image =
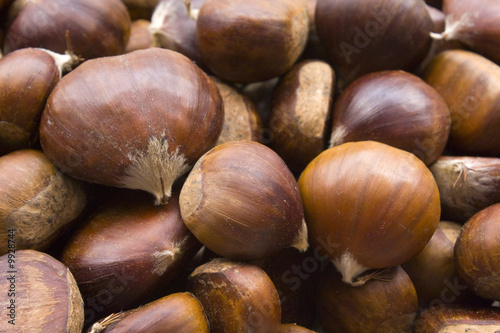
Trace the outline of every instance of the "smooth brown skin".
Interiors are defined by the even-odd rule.
[[[0,98],[0,155],[19,149],[30,148],[38,141],[38,129],[40,117],[48,97],[54,87],[59,80],[59,71],[52,56],[41,50],[26,48],[6,55],[0,59],[0,89],[1,93]]]
[[[416,321],[412,333],[457,333],[466,332],[483,333],[497,333],[500,326],[500,309],[492,307],[483,307],[475,308],[464,306],[449,305],[441,307],[424,309],[419,315]]]
[[[59,332],[78,333],[82,332],[84,321],[84,307],[81,295],[70,271],[60,262],[47,254],[32,250],[20,250],[15,252],[15,287],[15,296],[10,297],[6,294],[11,287],[11,282],[7,279],[10,274],[5,273],[4,278],[0,280],[0,286],[6,293],[0,298],[1,314],[3,318],[0,322],[0,332]],[[15,326],[8,323],[10,310],[7,310],[11,299],[15,299]],[[7,271],[9,266],[7,254],[0,257],[0,265]]]
[[[122,54],[129,38],[131,21],[125,5],[120,0],[39,0],[22,3],[23,0],[16,0],[22,4],[22,9],[9,27],[6,35],[3,52],[8,53],[18,49],[29,47],[41,47],[62,54],[68,50],[68,37],[73,53],[87,60],[87,59]]]
[[[304,216],[299,192],[295,178],[282,160],[275,152],[263,145],[252,141],[231,141],[216,147],[199,159],[183,185],[180,196],[180,204],[183,221],[195,236],[208,248],[219,255],[238,260],[253,260],[262,258],[275,253],[285,248],[292,246],[301,231]]]
[[[125,49],[125,53],[128,53],[137,50],[150,48],[152,45],[152,40],[151,35],[148,30],[148,27],[150,23],[148,20],[140,19],[132,22],[131,27],[130,37],[128,41],[127,45]]]
[[[208,321],[201,304],[191,293],[183,292],[179,292],[164,297],[135,309],[119,313],[105,318],[96,323],[104,327],[103,333],[126,333],[131,332],[154,333],[174,332],[179,333],[209,333],[209,328]],[[88,332],[93,333],[92,327],[97,329],[98,325],[93,325]]]
[[[269,125],[272,132],[272,138],[270,145],[284,160],[292,171],[299,174],[307,165],[310,161],[325,149],[325,144],[331,118],[333,99],[335,91],[335,74],[332,68],[326,63],[321,61],[309,60],[295,64],[280,81],[273,92]]]
[[[214,74],[230,82],[245,83],[264,81],[283,74],[295,63],[306,45],[309,28],[308,14],[305,2],[301,1],[278,0],[270,2],[266,0],[206,0],[201,7],[197,21],[197,38],[204,62]]]
[[[262,122],[255,106],[251,99],[229,84],[212,76],[211,78],[218,88],[222,98],[224,106],[224,124],[220,135],[216,145],[231,141],[236,141],[247,140],[260,142],[262,131]]]
[[[310,330],[307,328],[294,324],[282,324],[279,329],[279,333],[314,333],[315,331]]]
[[[480,2],[468,0],[443,0],[443,11],[449,18],[449,24],[452,25],[461,19],[463,15],[469,15],[469,24],[463,25],[459,30],[448,36],[452,40],[457,40],[468,46],[476,52],[483,55],[500,65],[500,26],[498,22],[500,18],[500,3],[495,0],[485,0]]]
[[[215,144],[222,128],[223,110],[222,100],[215,84],[186,57],[173,51],[155,48],[145,50],[140,50],[120,56],[95,59],[86,61],[62,79],[50,96],[42,116],[40,131],[42,146],[48,157],[63,171],[77,178],[110,186],[120,186],[126,169],[131,163],[129,155],[137,151],[146,152],[150,138],[168,141],[170,153],[177,149],[186,158],[188,163],[193,163]]]
[[[442,217],[446,219],[459,222],[464,223],[479,211],[489,206],[500,202],[500,158],[488,157],[462,156],[441,156],[430,168],[438,186],[440,193],[442,209]]]
[[[425,4],[422,0],[389,0],[367,1],[362,2],[347,0],[318,0],[315,19],[317,32],[322,42],[327,55],[338,76],[338,86],[342,90],[355,79],[365,74],[376,71],[401,69],[409,71],[414,70],[423,59],[428,52],[431,42],[429,34],[432,29],[432,23]]]
[[[33,249],[41,251],[45,250],[56,241],[63,231],[72,227],[73,223],[84,211],[87,201],[87,193],[85,185],[65,175],[55,168],[41,151],[31,150],[19,150],[0,157],[0,227],[6,232],[0,233],[0,255],[8,253],[7,230],[15,228],[15,241],[16,249]]]
[[[413,322],[418,310],[417,294],[411,280],[401,267],[397,266],[379,276],[384,280],[372,279],[362,286],[354,287],[344,283],[334,267],[331,265],[322,273],[318,290],[317,305],[319,319],[326,332],[355,333],[359,332],[390,333],[408,332]]]
[[[451,115],[452,124],[447,148],[456,154],[475,156],[500,156],[500,137],[498,130],[500,123],[500,67],[492,62],[481,56],[472,52],[463,50],[448,50],[437,55],[429,66],[424,76],[425,81],[435,88],[447,102]]]
[[[347,251],[364,267],[377,269],[390,267],[404,263],[421,251],[430,239],[438,225],[440,214],[440,204],[438,188],[430,172],[422,162],[412,154],[381,143],[370,141],[346,143],[323,152],[310,163],[299,178],[299,185],[309,230],[311,248],[319,247],[332,260],[337,259]]]
[[[421,79],[411,74],[401,71],[383,71],[365,75],[348,86],[337,100],[334,106],[332,136],[330,144],[336,145],[346,142],[370,140],[381,142],[412,153],[418,157],[427,165],[431,164],[443,153],[449,135],[451,122],[450,112],[446,103],[436,90]]]
[[[271,280],[263,270],[256,266],[247,263],[231,261],[221,257],[196,268],[189,277],[187,290],[195,295],[202,304],[210,324],[210,332],[214,333],[227,332],[279,332],[281,314],[279,296]]]
[[[465,283],[471,287],[475,294],[490,300],[500,300],[500,226],[499,222],[500,216],[500,204],[496,204],[484,209],[476,214],[470,219],[465,224],[455,246],[455,264],[457,268],[457,274]]]
[[[63,251],[62,261],[72,270],[90,312],[86,319],[88,324],[111,313],[133,308],[139,306],[156,289],[170,282],[189,260],[194,256],[201,246],[181,221],[177,196],[173,196],[167,205],[157,206],[153,205],[148,195],[138,191],[124,191],[113,197],[87,220],[79,231],[75,233]],[[162,261],[157,255],[165,253]],[[173,254],[163,252],[172,250]]]

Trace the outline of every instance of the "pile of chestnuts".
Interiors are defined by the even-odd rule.
[[[500,23],[499,0],[100,0],[0,0],[0,332],[62,332],[81,333],[142,332],[369,333],[500,332]]]

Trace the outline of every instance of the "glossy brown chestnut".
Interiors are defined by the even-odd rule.
[[[464,224],[462,231],[455,245],[455,262],[457,269],[457,273],[461,280],[471,287],[474,293],[484,298],[492,300],[500,300],[500,294],[500,204],[495,204],[484,209],[476,214]]]
[[[156,48],[151,48],[113,57],[105,57],[86,61],[62,79],[48,99],[41,121],[40,134],[42,147],[47,155],[60,169],[76,178],[105,185],[144,190],[154,195],[157,204],[168,202],[172,185],[177,178],[186,172],[195,161],[215,144],[221,132],[224,114],[222,100],[216,85],[188,58],[174,51]]]
[[[369,140],[381,142],[412,153],[418,157],[427,165],[432,164],[442,153],[446,145],[450,130],[451,121],[450,112],[446,103],[436,90],[421,79],[404,71],[383,71],[365,75],[356,80],[345,89],[335,104],[333,112],[333,126],[330,143],[330,147],[339,145],[345,142]]]
[[[318,0],[315,19],[317,31],[329,60],[338,75],[338,85],[341,90],[358,77],[371,72],[386,70],[394,70],[401,69],[410,71],[416,68],[426,55],[431,44],[431,39],[429,35],[432,29],[432,22],[425,4],[422,0],[359,1],[343,0]]]
[[[195,269],[188,279],[188,291],[194,294],[199,299],[207,315],[212,333],[227,332],[279,332],[281,313],[278,294],[271,280],[263,270],[256,266],[246,263],[237,262],[221,258],[211,261]]]
[[[113,314],[95,323],[88,331],[90,333],[116,333],[137,332],[160,333],[168,332],[185,333],[209,333],[208,321],[201,304],[191,293],[183,292],[179,292],[164,297],[135,309],[119,313]]]
[[[431,173],[422,161],[412,154],[385,144],[372,141],[351,142],[325,150],[309,164],[299,178],[299,184],[308,228],[311,248],[321,248],[341,273],[346,283],[357,285],[364,283],[364,278],[358,279],[358,275],[370,269],[380,269],[399,265],[409,260],[423,249],[434,233],[440,219],[440,204],[438,188]]]
[[[456,333],[464,332],[483,333],[498,333],[500,329],[500,309],[496,309],[492,307],[484,307],[480,308],[449,305],[436,309],[424,309],[419,315],[412,332],[415,333]]]
[[[4,52],[8,53],[18,49],[29,47],[41,47],[62,54],[68,50],[68,43],[70,43],[73,53],[86,59],[122,54],[125,49],[130,33],[130,17],[124,4],[118,0],[38,0],[34,1],[16,0],[12,6],[16,8],[13,20],[8,29],[4,45]]]
[[[362,332],[384,333],[391,332],[409,332],[418,311],[418,305],[417,294],[411,280],[402,268],[398,266],[391,269],[376,278],[380,280],[372,279],[362,286],[354,287],[344,283],[334,267],[331,265],[322,273],[318,290],[318,315],[325,332],[355,333]]]
[[[438,186],[440,193],[442,209],[442,217],[446,219],[459,222],[464,223],[479,211],[489,206],[500,202],[500,158],[496,158],[465,156],[441,156],[430,168]]]
[[[249,141],[232,141],[217,146],[200,158],[191,171],[182,188],[180,196],[180,205],[183,221],[191,231],[206,247],[219,255],[238,260],[254,260],[268,256],[288,247],[294,247],[302,251],[307,249],[307,232],[300,195],[296,180],[281,158],[273,151],[260,143]]]
[[[456,154],[486,156],[495,156],[500,154],[500,137],[498,130],[500,123],[500,72],[500,66],[473,52],[462,50],[449,50],[438,54],[430,64],[424,76],[425,81],[435,88],[447,102],[451,115],[452,124],[447,148]]]
[[[73,222],[82,214],[87,202],[87,192],[84,184],[64,174],[55,168],[42,152],[35,150],[19,150],[0,157],[0,230],[5,231],[0,234],[0,255],[8,252],[12,242],[7,241],[7,230],[12,230],[15,235],[15,249],[33,249],[43,251],[53,244],[65,229],[72,227]]]
[[[332,68],[326,62],[310,60],[297,63],[280,81],[273,92],[271,108],[270,127],[272,131],[272,140],[269,146],[281,156],[293,172],[300,173],[310,161],[325,149],[326,138],[328,133],[335,90],[335,74]]]
[[[130,37],[124,52],[127,53],[137,50],[151,48],[153,43],[149,30],[148,30],[150,23],[148,20],[140,19],[132,22],[131,27]]]
[[[206,0],[200,8],[196,25],[198,44],[201,51],[203,61],[216,76],[231,82],[246,83],[264,81],[283,74],[294,64],[302,52],[306,44],[309,28],[307,5],[302,1],[277,0],[272,2],[265,0]]]
[[[6,292],[0,299],[1,313],[3,318],[0,322],[0,331],[5,332],[59,332],[78,333],[82,332],[84,321],[84,308],[82,298],[71,272],[60,262],[48,254],[32,250],[21,250],[0,256],[0,267],[4,267],[4,277],[0,281],[0,288]]]
[[[168,205],[154,206],[144,192],[122,190],[89,217],[80,230],[76,232],[67,244],[62,255],[62,262],[70,268],[74,275],[86,304],[86,323],[89,324],[107,315],[139,306],[156,290],[169,283],[190,259],[194,256],[201,246],[183,223],[180,215],[177,195],[173,196]]]

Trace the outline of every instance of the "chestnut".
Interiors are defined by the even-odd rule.
[[[130,36],[124,52],[128,53],[136,50],[145,49],[152,47],[153,43],[151,36],[148,29],[150,24],[148,20],[141,19],[133,21],[131,25]]]
[[[333,126],[330,143],[330,147],[336,146],[345,142],[369,140],[381,142],[412,153],[418,157],[427,165],[431,164],[443,153],[449,135],[451,122],[450,112],[446,103],[436,90],[421,79],[409,73],[402,71],[383,71],[364,75],[348,86],[338,98],[333,111]]]
[[[438,186],[441,199],[442,213],[442,217],[449,220],[464,223],[479,211],[487,207],[500,202],[500,158],[490,157],[460,156],[441,156],[430,168]]]
[[[201,304],[191,293],[185,292],[178,292],[166,296],[137,308],[119,313],[113,314],[93,324],[88,331],[90,333],[114,333],[137,332],[160,333],[165,332],[188,333],[198,332],[201,333],[209,333],[208,321]]]
[[[166,287],[196,253],[200,249],[201,245],[183,224],[179,211],[178,196],[174,195],[167,205],[156,206],[151,203],[147,194],[140,191],[121,190],[103,204],[84,221],[81,228],[72,235],[62,252],[61,261],[72,271],[80,289],[86,305],[86,321],[87,325],[111,313],[134,308],[140,305],[159,289]]]
[[[294,247],[302,251],[308,249],[307,232],[300,195],[296,180],[281,158],[273,151],[260,143],[249,141],[230,141],[215,147],[199,159],[187,177],[180,194],[180,207],[183,221],[202,244],[219,255],[238,260],[255,260],[271,255],[287,247]]]
[[[0,305],[2,309],[2,319],[0,323],[0,332],[58,332],[81,333],[84,323],[84,307],[80,292],[70,270],[59,261],[45,253],[33,250],[18,250],[7,253],[0,257],[0,266],[3,270],[3,277],[0,281],[0,288],[5,292],[0,299]]]
[[[271,280],[263,270],[252,264],[233,261],[223,258],[219,258],[202,265],[195,269],[188,279],[188,289],[202,304],[210,324],[210,332],[216,333],[223,332],[279,332],[281,313],[279,296]]]
[[[272,140],[269,145],[274,150],[281,156],[291,170],[296,173],[300,173],[310,161],[325,149],[326,138],[328,133],[335,90],[335,74],[331,66],[322,61],[312,60],[307,60],[294,65],[279,82],[273,93],[271,104],[270,128],[272,132]]]
[[[41,47],[62,54],[67,51],[68,41],[72,46],[73,53],[86,59],[123,54],[129,37],[131,21],[125,5],[119,0],[42,0],[32,1],[16,0],[12,6],[12,21],[8,28],[3,49],[6,54],[18,49],[29,47]]]
[[[451,113],[451,128],[447,148],[455,154],[486,157],[500,155],[500,138],[498,131],[500,120],[498,113],[500,94],[499,84],[500,80],[500,67],[482,56],[472,52],[463,50],[448,50],[437,55],[429,65],[424,76],[425,81],[435,88],[445,100]]]
[[[310,330],[309,329],[302,326],[296,325],[298,324],[281,324],[279,329],[279,333],[314,333],[314,331]]]
[[[49,158],[60,169],[73,177],[104,185],[144,190],[154,195],[157,204],[166,203],[171,195],[171,188],[176,179],[185,173],[196,160],[215,144],[221,132],[224,115],[222,99],[216,85],[188,58],[174,51],[157,48],[150,48],[116,56],[87,60],[61,80],[54,89],[48,100],[41,119],[40,134],[42,148]]]
[[[203,61],[211,72],[217,76],[230,82],[245,83],[264,81],[284,74],[296,61],[304,49],[307,41],[309,26],[307,7],[304,1],[277,0],[272,2],[265,0],[206,0],[202,5],[199,11],[196,26],[197,38]]]
[[[385,144],[373,141],[359,141],[340,145],[326,150],[316,157],[306,168],[301,175],[298,182],[302,198],[311,247],[322,249],[342,274],[344,282],[354,285],[362,285],[368,277],[358,276],[369,269],[383,269],[401,264],[408,261],[423,249],[437,228],[440,217],[440,201],[438,188],[432,174],[422,161],[412,154]]]
[[[33,249],[41,251],[47,250],[65,230],[73,226],[73,222],[83,213],[87,202],[87,194],[86,187],[82,182],[75,180],[56,169],[41,151],[31,150],[19,150],[0,157],[0,229],[5,231],[10,229],[15,236],[15,249]],[[0,255],[8,252],[13,242],[7,241],[7,236],[4,231],[0,236]]]
[[[431,39],[429,35],[432,29],[432,22],[424,1],[420,0],[361,1],[343,0],[318,0],[315,15],[316,28],[328,58],[338,77],[338,87],[342,90],[350,83],[362,75],[377,71],[402,69],[408,71],[415,70],[427,53],[431,44]]]
[[[373,279],[358,287],[354,287],[343,282],[341,277],[331,264],[321,275],[318,290],[317,306],[320,323],[326,332],[356,333],[361,332],[409,332],[418,311],[418,305],[417,294],[410,278],[400,266],[394,267],[377,276],[377,279]]]
[[[455,264],[457,268],[457,273],[461,280],[471,288],[475,294],[486,299],[493,300],[500,300],[500,226],[499,222],[500,214],[500,204],[495,204],[484,209],[472,216],[464,225],[455,245],[454,253],[455,257]]]

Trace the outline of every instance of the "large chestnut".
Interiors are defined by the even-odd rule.
[[[329,146],[336,146],[345,142],[354,141],[372,140],[384,143],[412,153],[418,157],[427,165],[431,164],[443,153],[449,135],[451,122],[450,112],[446,103],[436,90],[421,79],[404,71],[383,71],[365,75],[356,80],[345,89],[336,102],[333,112],[333,127]]]
[[[276,0],[272,2],[265,0],[206,0],[200,8],[196,25],[198,44],[201,51],[203,61],[212,72],[219,77],[232,82],[247,83],[267,80],[283,74],[294,64],[302,52],[306,44],[309,28],[307,5],[302,1]]]
[[[474,293],[484,298],[492,300],[500,300],[500,225],[499,221],[500,217],[500,204],[495,204],[484,209],[476,214],[464,224],[462,231],[455,245],[455,262],[457,269],[457,273],[463,282],[470,286]]]
[[[342,89],[355,79],[365,74],[376,71],[401,69],[410,71],[416,68],[426,55],[431,44],[431,39],[429,35],[432,29],[432,22],[424,1],[420,0],[386,0],[364,1],[342,0],[318,0],[315,18],[317,31],[328,58],[338,75],[338,85]]]
[[[288,247],[295,247],[303,252],[308,248],[307,232],[300,195],[296,180],[281,158],[273,151],[260,143],[249,141],[231,141],[217,146],[200,158],[191,171],[182,188],[180,196],[180,207],[183,221],[193,233],[206,247],[219,255],[238,260],[253,260],[268,256]]]
[[[374,141],[350,142],[325,150],[309,164],[301,175],[298,182],[302,197],[311,246],[321,248],[341,273],[345,282],[354,285],[364,284],[365,278],[357,276],[370,269],[381,269],[399,265],[409,260],[423,249],[432,236],[437,227],[440,217],[440,202],[438,188],[432,174],[421,160],[411,153]]]
[[[60,169],[76,178],[105,185],[143,190],[154,194],[157,204],[168,202],[172,184],[180,175],[184,174],[195,161],[216,143],[221,131],[224,116],[222,100],[216,85],[188,58],[174,51],[156,48],[151,48],[113,57],[105,57],[86,61],[62,79],[50,95],[41,119],[40,136],[42,147],[49,158]]]
[[[68,42],[75,54],[86,59],[120,54],[124,52],[129,36],[131,23],[129,14],[123,3],[118,0],[40,0],[32,1],[16,0],[12,6],[12,22],[9,26],[6,36],[3,51],[8,53],[18,49],[29,47],[41,47],[62,54],[68,50]]]

